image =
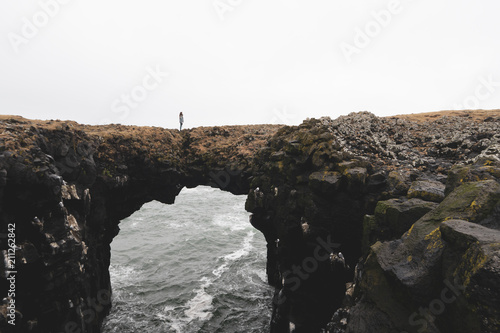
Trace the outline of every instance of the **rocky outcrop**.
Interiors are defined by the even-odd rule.
[[[447,173],[456,163],[470,161],[467,172],[477,174],[469,170],[482,167],[472,166],[482,158],[483,152],[496,144],[498,123],[478,123],[459,118],[439,118],[431,123],[406,121],[398,118],[381,119],[367,113],[358,113],[332,120],[324,118],[305,122],[297,128],[282,128],[270,141],[269,147],[259,153],[258,166],[264,174],[252,180],[247,209],[252,212],[252,224],[268,236],[268,270],[270,283],[277,288],[273,326],[276,332],[288,331],[291,321],[297,332],[314,332],[325,325],[332,310],[342,305],[339,295],[346,291],[342,278],[351,276],[360,256],[364,258],[358,267],[357,278],[370,276],[371,255],[362,251],[377,241],[388,241],[399,238],[419,219],[440,209],[439,203],[445,200],[445,183],[450,188],[457,185],[447,179]],[[386,311],[371,299],[362,279],[354,289],[354,295],[358,301],[349,318],[351,332],[368,332],[367,327],[374,327],[372,332],[385,332],[392,322],[380,318],[402,318],[406,322],[408,317],[395,306],[393,312]],[[483,170],[480,177],[495,183],[499,180],[493,176],[497,167],[487,166],[492,173]],[[327,237],[331,261],[325,260],[318,253],[324,250]],[[487,147],[480,151],[475,149],[477,141],[485,140]],[[379,286],[370,280],[365,284],[377,291]],[[407,273],[416,276],[419,271],[411,266]],[[452,209],[460,212],[463,202],[458,202]],[[345,260],[345,265],[338,265],[339,252]],[[393,258],[392,248],[388,248],[387,257]],[[393,325],[394,329],[405,329],[406,326]],[[494,220],[489,210],[485,215]],[[469,130],[457,133],[456,128]],[[458,175],[466,171],[453,170]],[[381,322],[384,326],[376,326],[375,322]],[[381,300],[386,299],[381,292]],[[489,159],[485,163],[494,163]]]
[[[166,203],[173,203],[177,195],[184,186],[213,185],[238,194],[248,193],[248,164],[244,164],[279,126],[256,126],[194,129],[181,134],[177,131],[154,128],[127,127],[116,125],[94,127],[59,121],[39,122],[7,117],[2,123],[0,166],[0,198],[1,234],[7,236],[9,225],[15,225],[15,240],[16,246],[15,273],[16,329],[26,332],[99,332],[101,323],[109,310],[111,289],[108,269],[110,261],[110,243],[119,231],[119,221],[140,208],[145,202],[156,200]],[[1,298],[7,296],[9,269],[2,260]],[[4,321],[10,317],[2,316],[0,330],[5,333],[14,329]],[[8,243],[5,237],[0,242],[3,257],[8,258]],[[7,315],[9,299],[5,298],[1,312]]]
[[[474,113],[464,113],[456,117],[438,116],[425,120],[402,117],[380,118],[365,112],[334,119],[326,118],[308,120],[296,127],[262,125],[211,127],[182,131],[117,125],[89,126],[57,121],[42,122],[4,116],[0,125],[0,233],[9,234],[9,225],[15,224],[16,262],[16,328],[26,332],[99,332],[101,322],[109,310],[111,288],[109,279],[110,243],[119,231],[119,222],[152,199],[171,204],[182,188],[208,184],[236,194],[248,194],[246,209],[252,213],[251,222],[267,239],[267,270],[269,283],[276,288],[271,332],[317,332],[326,327],[354,332],[418,331],[425,321],[428,332],[468,331],[496,331],[499,326],[497,285],[499,281],[496,233],[490,230],[498,229],[500,169],[498,158],[500,120],[498,111],[477,118]],[[443,281],[449,281],[445,310],[432,320],[419,312],[421,305],[435,311],[440,303],[431,303],[447,285]],[[0,237],[0,247],[5,257],[0,291],[9,290],[8,241]],[[4,293],[0,330],[9,331],[9,296]],[[462,319],[455,324],[450,324],[458,316]]]
[[[500,227],[500,186],[499,179],[485,179],[463,183],[446,196],[442,202],[419,219],[401,238],[384,243],[378,242],[372,246],[359,274],[358,292],[363,297],[354,308],[365,307],[364,303],[376,304],[375,312],[382,314],[389,319],[379,326],[373,324],[368,332],[392,331],[425,332],[496,332],[500,330],[499,319],[500,300],[496,288],[499,281]],[[355,309],[356,317],[348,326],[347,332],[358,332],[365,322],[370,319],[374,311],[364,313]],[[474,165],[471,170],[480,170],[485,167]],[[495,173],[500,170],[498,165],[490,168]]]

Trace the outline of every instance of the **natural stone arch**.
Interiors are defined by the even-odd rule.
[[[276,143],[267,142],[280,126],[258,126],[197,129],[183,133],[154,128],[105,127],[98,129],[92,127],[86,128],[76,124],[55,124],[29,129],[38,135],[35,145],[20,164],[17,155],[7,159],[8,173],[21,182],[28,180],[25,186],[7,186],[5,192],[17,200],[12,207],[23,207],[27,217],[36,216],[35,225],[49,239],[39,239],[40,244],[26,243],[26,253],[33,246],[47,249],[55,257],[67,258],[65,270],[75,274],[65,275],[53,285],[64,291],[69,304],[63,304],[59,298],[54,298],[53,311],[48,311],[45,317],[38,319],[41,327],[50,327],[56,323],[76,323],[88,331],[97,330],[110,305],[105,304],[97,310],[92,308],[96,296],[110,290],[108,266],[110,261],[109,245],[118,232],[119,221],[139,209],[146,201],[157,200],[164,203],[173,203],[175,197],[184,186],[211,185],[236,194],[251,194],[246,208],[253,212],[252,224],[263,232],[268,242],[268,270],[270,283],[281,290],[280,255],[299,267],[320,234],[324,243],[332,233],[324,228],[317,229],[315,225],[328,224],[328,217],[333,213],[324,208],[314,212],[314,217],[304,213],[312,202],[316,190],[329,192],[339,186],[335,181],[344,182],[340,177],[331,183],[320,180],[318,187],[312,176],[311,186],[290,183],[289,175],[302,173],[309,174],[309,170],[295,169],[295,163],[287,155],[275,151],[281,148],[281,137]],[[322,286],[326,281],[312,278],[328,266],[327,261],[309,262],[307,277],[299,279],[301,289],[318,280],[316,294],[329,295]],[[323,323],[339,301],[344,289],[343,282],[337,283],[337,301],[325,307],[328,300],[324,297],[318,308],[328,309],[322,315]],[[311,232],[305,241],[301,239],[301,217],[315,218],[311,223]],[[327,135],[316,142],[303,142],[305,147],[321,150],[332,137]],[[288,212],[287,201],[294,190],[302,195],[295,209]],[[251,199],[261,194],[278,200],[269,207]],[[35,184],[41,191],[31,191],[29,200],[23,197],[27,187],[34,188],[30,173],[40,173]],[[293,243],[293,253],[281,255],[276,251],[276,242],[279,238],[282,242],[277,249],[286,249],[287,243]],[[31,298],[38,293],[39,303],[52,299],[36,289],[28,290]],[[345,203],[351,195],[343,192],[337,196],[341,206],[348,207]],[[29,161],[35,167],[24,175],[16,175]],[[38,269],[42,274],[52,274],[53,267]],[[308,164],[319,162],[307,156],[302,162]],[[350,191],[356,186],[355,180],[347,183]],[[83,290],[70,289],[69,285],[81,285]],[[359,253],[348,256],[352,263]],[[303,325],[309,325],[317,319],[313,317]],[[89,323],[88,312],[95,315]],[[50,227],[57,230],[52,236]],[[357,161],[347,165],[358,166]],[[290,297],[285,304],[292,302]],[[105,137],[97,134],[106,133]]]
[[[0,157],[0,191],[2,226],[12,223],[22,226],[17,234],[20,292],[17,296],[22,316],[21,327],[28,332],[62,332],[66,325],[88,332],[97,332],[110,304],[95,308],[95,300],[109,290],[109,244],[117,232],[118,222],[152,199],[171,204],[182,187],[212,184],[232,193],[248,194],[246,209],[252,213],[252,224],[264,233],[268,244],[268,279],[277,288],[272,327],[277,332],[286,331],[292,321],[298,330],[315,331],[327,322],[331,313],[340,303],[344,290],[344,261],[336,251],[342,250],[351,280],[354,267],[362,253],[362,241],[366,240],[367,249],[374,241],[397,239],[402,235],[369,233],[386,221],[387,213],[363,220],[365,214],[373,214],[379,201],[387,199],[407,200],[406,195],[412,182],[429,177],[438,181],[448,180],[445,195],[450,196],[458,185],[457,180],[487,180],[490,195],[478,211],[494,226],[495,197],[498,169],[494,151],[499,129],[499,121],[477,122],[466,118],[440,119],[431,124],[397,118],[384,120],[364,112],[333,120],[327,118],[309,120],[297,127],[263,126],[242,126],[199,128],[180,133],[172,130],[111,125],[99,127],[85,126],[69,122],[36,122],[11,117],[2,123],[9,139],[2,142],[4,150]],[[382,311],[371,303],[384,302],[365,279],[359,285],[368,302],[360,301],[351,317],[353,325],[365,321],[373,323]],[[375,247],[366,259],[363,277],[376,276],[382,280],[392,276],[383,272],[377,254],[384,255],[385,260],[391,260],[386,247]],[[329,238],[335,244],[328,260],[311,261],[315,256],[316,243],[327,242]],[[403,314],[385,309],[388,313],[387,327],[404,329],[408,318]],[[452,169],[452,165],[467,158],[476,163],[465,169]],[[453,235],[446,228],[447,236],[434,233],[437,242]],[[296,266],[303,267],[307,278],[293,272]],[[479,313],[477,318],[496,318],[494,313]],[[294,278],[299,278],[300,286],[294,290]],[[438,134],[442,139],[438,145],[432,141]],[[85,315],[91,311],[94,315],[90,321]],[[401,294],[412,295],[411,287]],[[462,144],[457,144],[456,132],[460,136]]]

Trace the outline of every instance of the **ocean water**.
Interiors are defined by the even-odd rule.
[[[266,283],[265,266],[265,243],[263,235],[249,224],[249,215],[244,209],[245,196],[238,196],[208,187],[198,187],[193,189],[183,189],[172,206],[156,202],[147,203],[141,209],[120,223],[121,230],[111,244],[112,251],[110,272],[113,291],[113,307],[104,324],[103,333],[159,332],[229,332],[265,332],[269,330],[272,290]]]

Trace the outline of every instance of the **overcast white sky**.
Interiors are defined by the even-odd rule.
[[[278,123],[297,124],[307,117],[338,116],[365,109],[381,116],[395,114],[466,108],[500,109],[500,2],[496,0],[465,1],[461,0],[344,0],[161,0],[42,0],[38,1],[2,0],[0,7],[0,113],[40,119],[69,119],[88,124],[113,123],[178,127],[178,112],[184,112],[187,127],[232,124]]]

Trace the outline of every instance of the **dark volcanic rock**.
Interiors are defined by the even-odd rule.
[[[373,303],[391,318],[392,327],[410,332],[414,332],[423,327],[433,332],[494,332],[500,328],[496,311],[488,310],[493,304],[498,308],[497,297],[490,284],[496,285],[500,280],[498,261],[498,231],[480,226],[485,224],[498,230],[499,220],[491,224],[491,218],[500,207],[500,181],[485,180],[473,182],[464,183],[448,195],[437,207],[426,214],[415,223],[401,239],[373,245],[364,265],[363,274],[360,280],[358,292],[364,295],[363,302]],[[459,301],[453,303],[446,312],[436,310],[432,317],[440,316],[431,320],[419,312],[420,308],[429,308],[429,304],[438,304],[432,300],[439,299],[441,291],[451,283],[463,292],[457,296]],[[485,263],[489,263],[486,274],[491,280],[487,282],[480,277],[476,278],[484,282],[477,285],[471,284],[471,279],[483,270]],[[480,291],[485,298],[472,297],[468,289]],[[457,222],[456,219],[465,220],[470,222]],[[369,320],[361,314],[361,320]]]
[[[364,252],[368,250],[368,247],[378,241],[386,241],[401,237],[412,225],[416,221],[428,212],[437,207],[437,203],[429,202],[414,198],[408,200],[404,198],[398,198],[378,202],[373,215],[366,215],[364,219],[363,236],[363,248]]]
[[[322,172],[316,172],[312,173],[309,177],[309,184],[310,188],[319,192],[328,192],[332,193],[339,189],[342,176],[339,172],[333,171],[324,171]]]
[[[251,214],[251,224],[263,233],[267,242],[267,271],[269,283],[275,287],[271,331],[277,333],[294,331],[313,333],[328,327],[335,331],[364,332],[413,332],[425,323],[429,332],[493,332],[499,329],[498,299],[499,267],[496,234],[500,227],[500,169],[498,150],[500,124],[496,113],[476,112],[464,117],[431,116],[378,118],[367,111],[333,119],[311,119],[296,127],[263,125],[198,128],[183,131],[118,125],[88,126],[62,121],[36,122],[16,117],[0,116],[0,234],[7,234],[10,224],[16,223],[16,329],[25,332],[48,333],[69,331],[100,332],[100,325],[111,307],[109,274],[110,244],[119,231],[119,222],[152,199],[171,204],[182,188],[209,185],[237,194],[248,194],[246,208]],[[456,300],[432,320],[417,312],[422,307],[432,309],[448,282],[457,290]],[[3,302],[0,306],[0,330],[7,333],[13,328],[8,325],[7,261],[2,260],[0,284]],[[8,243],[0,237],[0,250],[7,257]]]
[[[417,198],[429,201],[437,202],[441,202],[444,198],[445,185],[436,181],[432,181],[426,180],[424,181],[416,181],[412,182],[407,194],[408,198]]]

